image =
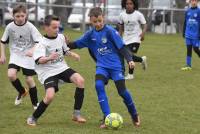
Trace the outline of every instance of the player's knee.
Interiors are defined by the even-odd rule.
[[[14,73],[8,72],[8,77],[10,81],[15,81],[17,79],[17,75]]]
[[[53,100],[54,98],[54,94],[49,94],[45,96],[44,101],[46,104],[50,104]]]
[[[103,81],[99,80],[96,80],[95,85],[96,90],[98,91],[103,89],[104,88],[104,84]]]
[[[79,77],[77,80],[77,85],[80,87],[84,87],[84,85],[85,81],[83,77]]]
[[[26,82],[29,87],[31,87],[35,86],[35,84],[34,80],[32,76],[27,76],[26,78]]]

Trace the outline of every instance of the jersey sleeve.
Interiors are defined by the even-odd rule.
[[[110,37],[109,37],[114,45],[119,49],[121,49],[124,45],[125,44],[122,39],[120,35],[119,36],[119,32],[113,29],[113,30],[110,31]]]
[[[32,24],[31,25],[31,34],[34,42],[37,43],[41,40],[42,36],[36,27]]]
[[[9,34],[8,30],[9,32],[9,28],[8,25],[5,29],[5,30],[1,39],[1,42],[5,44],[9,42]]]
[[[33,58],[35,61],[39,59],[41,57],[47,56],[46,55],[46,50],[45,46],[39,43],[37,44],[36,44],[33,54]]]
[[[139,20],[141,24],[146,24],[146,19],[145,19],[143,14],[142,13],[138,13],[141,14],[139,16]]]
[[[86,33],[77,40],[74,42],[77,48],[81,48],[88,47],[90,40],[90,32],[88,32]]]

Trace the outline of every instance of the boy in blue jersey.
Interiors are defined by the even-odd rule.
[[[197,6],[197,4],[198,0],[190,0],[191,6],[192,7],[188,9],[185,14],[185,22],[183,30],[183,36],[185,39],[187,49],[186,66],[180,69],[183,70],[190,70],[193,68],[191,68],[192,48],[200,58],[199,42],[200,32],[200,10]]]
[[[104,120],[107,115],[111,113],[106,94],[105,89],[105,84],[109,81],[107,80],[112,79],[115,83],[118,92],[121,97],[122,97],[125,104],[131,116],[133,122],[136,127],[140,127],[140,120],[133,101],[131,95],[127,89],[125,85],[124,72],[124,68],[123,57],[124,59],[124,56],[128,63],[130,68],[134,68],[135,64],[133,61],[132,57],[128,52],[119,34],[116,30],[109,26],[104,24],[104,19],[103,14],[101,8],[97,7],[91,9],[90,14],[90,21],[93,27],[92,29],[87,32],[79,39],[74,42],[69,43],[69,46],[71,49],[88,47],[93,57],[96,61],[96,72],[95,85],[99,103],[102,111],[104,115]],[[103,119],[102,125],[101,123],[100,128],[106,128],[105,124]]]

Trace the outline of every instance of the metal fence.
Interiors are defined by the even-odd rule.
[[[61,17],[61,21],[64,26],[66,27],[70,27],[78,29],[85,31],[89,26],[89,20],[88,15],[89,9],[93,7],[94,5],[90,6],[82,4],[78,5],[62,5],[39,3],[38,4],[32,3],[21,3],[26,5],[29,12],[29,20],[33,22],[35,25],[40,26],[46,14],[55,14]],[[185,9],[157,9],[143,8],[138,9],[143,13],[147,21],[148,27],[148,31],[153,32],[165,34],[174,33],[181,33],[182,31],[184,20],[184,15]],[[0,1],[0,22],[1,26],[4,26],[9,23],[12,19],[7,16],[12,15],[11,11],[9,11],[14,5],[19,4],[21,4],[18,2],[10,2]],[[119,17],[119,12],[123,10],[119,8],[112,8],[112,9],[101,6],[104,10],[106,14],[105,13],[106,21],[107,23],[111,23],[113,25],[117,24],[117,19],[111,20],[110,19],[110,18]],[[110,12],[112,12],[116,15],[109,15]],[[77,15],[72,16],[73,13]],[[71,20],[74,20],[74,25],[73,23]]]

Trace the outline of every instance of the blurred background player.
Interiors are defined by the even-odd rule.
[[[183,36],[185,39],[186,46],[187,50],[186,62],[186,66],[181,68],[181,70],[191,70],[192,68],[192,63],[191,65],[192,59],[192,49],[194,50],[196,54],[200,57],[199,41],[200,35],[200,10],[197,6],[198,0],[190,0],[191,7],[185,12],[185,21],[183,31]]]
[[[57,16],[49,15],[45,17],[44,24],[44,29],[46,33],[46,34],[41,41],[36,46],[33,51],[33,55],[36,65],[35,69],[38,75],[38,77],[39,81],[43,84],[46,91],[45,96],[37,108],[32,115],[32,116],[27,119],[27,124],[33,126],[35,126],[37,121],[41,115],[45,112],[46,109],[53,100],[56,92],[59,90],[58,85],[59,81],[61,80],[68,83],[73,83],[77,86],[76,89],[74,99],[75,97],[74,111],[72,119],[73,120],[80,123],[85,123],[86,121],[81,115],[80,110],[82,106],[84,97],[84,80],[82,76],[67,65],[64,59],[64,56],[70,56],[76,59],[76,60],[80,60],[80,56],[75,53],[71,52],[67,46],[66,41],[66,40],[63,34],[58,34],[59,30],[60,20]]]
[[[147,28],[146,21],[142,13],[137,10],[138,8],[138,1],[136,0],[122,0],[121,4],[123,9],[126,9],[120,14],[119,25],[119,30],[121,37],[122,35],[126,46],[131,54],[134,62],[139,62],[141,63],[144,70],[148,67],[147,66],[146,56],[139,57],[133,54],[137,53],[141,43],[144,39],[144,36]],[[128,75],[124,78],[127,79],[133,79],[134,77],[134,67],[133,69],[129,68],[129,70]]]
[[[130,92],[128,90],[125,85],[124,74],[124,56],[127,61],[130,68],[134,68],[135,64],[132,59],[132,57],[125,47],[124,43],[118,32],[113,28],[109,26],[104,24],[104,17],[101,8],[97,7],[96,8],[92,8],[89,15],[90,17],[90,21],[93,27],[92,29],[88,31],[79,39],[74,42],[69,43],[69,47],[72,49],[77,48],[82,48],[87,47],[90,51],[94,57],[96,61],[96,72],[95,85],[98,98],[98,101],[104,116],[104,117],[103,121],[99,128],[105,128],[105,118],[109,113],[110,115],[110,107],[108,103],[108,101],[105,90],[105,84],[109,81],[107,80],[112,79],[115,83],[118,93],[123,99],[124,102],[131,116],[133,123],[136,127],[140,126],[140,120],[136,110],[136,108],[131,96]]]
[[[33,47],[36,42],[37,44],[42,36],[41,35],[34,25],[28,21],[27,20],[27,10],[25,6],[23,5],[17,5],[13,10],[13,15],[14,21],[10,23],[6,26],[5,30],[1,39],[1,54],[0,63],[3,64],[6,62],[5,45],[5,44],[9,44],[10,52],[10,59],[8,67],[8,77],[10,81],[17,91],[18,91],[18,95],[15,100],[15,105],[19,105],[21,102],[23,97],[28,93],[27,89],[23,87],[20,81],[17,77],[17,73],[21,68],[24,76],[25,74],[26,83],[27,83],[32,104],[34,109],[38,108],[37,107],[38,100],[37,95],[37,89],[34,80],[32,76],[36,74],[34,70],[34,62],[33,58],[26,56],[25,54],[29,49]]]

